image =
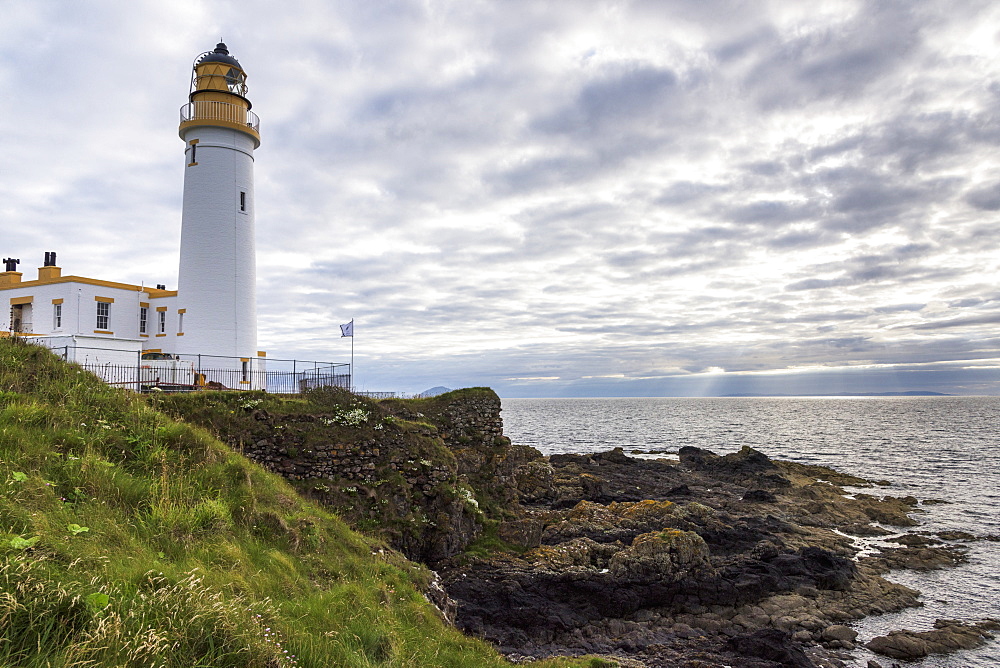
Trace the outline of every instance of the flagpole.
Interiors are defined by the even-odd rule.
[[[351,337],[351,356],[350,367],[351,385],[348,389],[353,392],[356,386],[354,381],[355,379],[354,356],[354,319],[353,316],[349,323],[340,325],[341,333],[341,337]]]

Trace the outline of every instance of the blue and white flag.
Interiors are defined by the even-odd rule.
[[[353,337],[354,324],[352,319],[349,323],[340,325],[342,333],[342,337]]]

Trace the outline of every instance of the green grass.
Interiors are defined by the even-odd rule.
[[[0,340],[0,667],[57,668],[108,666],[245,668],[419,666],[487,667],[508,665],[490,646],[447,627],[418,591],[429,574],[372,539],[355,534],[336,515],[300,497],[285,481],[238,455],[202,429],[178,422],[137,396],[107,386],[42,349],[16,341]],[[593,666],[584,659],[546,661],[538,666]],[[234,424],[249,396],[232,395]]]

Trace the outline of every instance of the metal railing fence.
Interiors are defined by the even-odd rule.
[[[111,385],[141,392],[159,391],[238,390],[265,390],[272,393],[297,394],[317,387],[338,387],[350,390],[353,386],[350,364],[289,359],[243,358],[193,354],[161,354],[154,357],[130,351],[67,345],[52,347],[53,351],[67,361],[76,363]]]

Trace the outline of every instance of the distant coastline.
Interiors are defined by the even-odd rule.
[[[869,392],[851,393],[847,392],[829,393],[803,394],[770,394],[748,393],[742,393],[719,395],[723,397],[900,397],[923,396],[956,396],[951,394],[929,391],[907,391],[903,392]]]

